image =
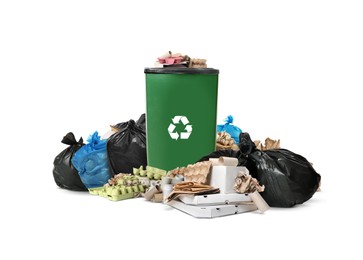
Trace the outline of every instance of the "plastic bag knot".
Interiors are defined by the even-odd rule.
[[[227,124],[232,124],[233,122],[233,117],[234,116],[230,115],[228,116],[224,119],[224,122]]]

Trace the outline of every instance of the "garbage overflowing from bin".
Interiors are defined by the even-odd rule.
[[[72,132],[63,137],[62,143],[70,145],[54,159],[53,177],[56,183],[60,188],[76,191],[89,191],[90,194],[106,198],[111,201],[117,201],[143,197],[147,202],[162,203],[197,218],[211,218],[231,215],[254,211],[264,212],[271,207],[290,207],[308,201],[319,188],[321,177],[306,158],[289,150],[281,148],[280,139],[267,138],[263,144],[260,140],[252,141],[249,134],[233,124],[233,116],[226,117],[224,124],[217,125],[218,70],[207,68],[206,59],[193,59],[186,55],[169,52],[158,57],[157,68],[145,68],[147,112],[135,121],[131,119],[122,123],[112,124],[110,131],[101,136],[96,132],[90,135],[85,145],[82,138],[77,142]]]
[[[157,60],[154,65],[156,67],[176,67],[197,68],[207,68],[207,61],[206,59],[198,58],[191,58],[187,55],[184,55],[178,52],[179,53],[173,53],[169,51],[164,54],[158,57]]]

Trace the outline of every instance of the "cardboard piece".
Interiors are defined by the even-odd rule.
[[[151,200],[152,202],[159,203],[163,202],[163,194],[161,193],[156,193]]]
[[[167,204],[181,211],[197,218],[212,218],[225,216],[248,212],[257,210],[256,205],[252,202],[245,202],[237,204],[222,205],[202,206],[198,206],[188,205],[178,200],[172,200]]]
[[[172,191],[166,199],[166,202],[170,201],[179,197],[180,195],[185,194],[199,195],[208,194],[212,194],[219,193],[219,189],[217,188],[209,188],[211,189],[206,189],[198,191]]]
[[[184,181],[190,182],[205,183],[208,175],[210,172],[212,164],[212,162],[208,161],[202,161],[204,162],[199,162],[194,164],[190,164],[186,167],[185,167],[183,175],[184,175]]]

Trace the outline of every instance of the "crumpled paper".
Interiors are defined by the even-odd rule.
[[[207,68],[207,62],[206,64],[207,60],[206,59],[202,59],[195,58],[191,59],[190,58],[189,67],[190,68]]]
[[[216,149],[219,150],[227,150],[225,149],[239,150],[239,148],[237,144],[236,144],[234,140],[229,133],[228,133],[224,131],[217,133],[216,142]]]
[[[274,149],[280,149],[280,139],[276,140],[270,139],[269,137],[265,139],[265,143],[263,145],[260,140],[255,140],[254,143],[256,146],[256,148],[262,151],[264,151]]]
[[[260,186],[258,180],[247,174],[243,172],[239,172],[239,173],[236,179],[235,178],[234,190],[239,193],[252,193],[256,191],[261,192],[263,192],[265,188],[264,185]]]

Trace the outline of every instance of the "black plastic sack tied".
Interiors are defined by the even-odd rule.
[[[289,207],[303,203],[311,198],[318,188],[321,177],[314,169],[310,163],[302,156],[285,149],[274,149],[276,150],[258,151],[250,154],[249,158],[256,166],[249,172],[263,184],[265,184],[266,188],[262,195],[270,206],[281,207]]]
[[[72,157],[78,150],[80,148],[84,145],[82,137],[77,142],[74,135],[72,132],[68,132],[63,138],[61,142],[70,146],[65,149],[59,154],[58,154],[54,160],[53,176],[56,183],[59,187],[70,190],[79,191],[86,191],[88,190],[84,185],[81,180],[77,170],[73,166],[71,162]]]
[[[65,135],[67,136],[64,136],[61,142],[68,145],[78,145],[82,146],[84,143],[83,144],[83,139],[81,136],[80,138],[78,142],[77,142],[75,137],[73,133],[71,132],[70,132]]]
[[[201,160],[207,160],[210,158],[216,158],[220,156],[230,156],[238,158],[239,166],[246,166],[252,176],[258,180],[261,185],[265,185],[265,191],[261,193],[262,196],[271,207],[291,207],[297,204],[303,203],[311,198],[318,188],[321,177],[314,169],[308,160],[302,156],[294,153],[286,149],[278,149],[263,151],[257,150],[248,133],[241,133],[239,137],[240,141],[239,145],[240,151],[223,150],[214,152],[211,154],[202,158]]]
[[[143,114],[138,121],[140,121],[140,125],[136,124],[134,120],[130,120],[127,122],[119,124],[121,130],[113,135],[108,139],[107,146],[107,150],[109,161],[113,174],[124,173],[132,173],[134,168],[138,168],[141,166],[147,166],[146,147],[146,134],[143,126],[145,121],[142,122]]]
[[[266,187],[265,191],[261,193],[262,196],[271,207],[291,207],[297,204],[301,204],[310,199],[318,188],[321,177],[314,169],[309,161],[304,157],[286,149],[276,149],[264,151],[257,150],[249,135],[244,133],[240,135],[241,144],[240,145],[241,153],[245,152],[244,156],[247,158],[245,166],[249,169],[251,175],[257,179]]]
[[[143,131],[146,132],[146,121],[145,114],[144,112],[136,122],[135,124]],[[128,121],[129,122],[124,122],[116,124],[115,127],[121,130],[125,128],[129,125],[130,122]]]
[[[145,114],[144,112],[136,122],[136,125],[140,128],[145,132],[146,132],[146,119]]]

